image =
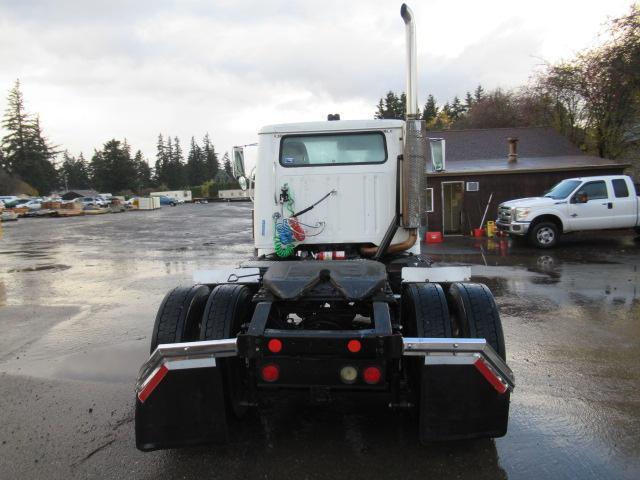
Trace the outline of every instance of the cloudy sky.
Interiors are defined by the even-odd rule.
[[[248,1],[240,0],[0,0],[0,110],[6,110],[6,94],[17,77],[21,80],[29,111],[39,113],[45,133],[52,141],[76,155],[81,151],[88,157],[109,138],[127,138],[134,149],[140,148],[152,163],[158,132],[179,136],[185,146],[193,134],[198,139],[209,131],[218,151],[256,140],[256,131],[264,124],[325,119],[327,113],[340,112],[343,119],[372,118],[377,100],[389,89],[400,91],[404,88],[404,26],[398,12],[402,1],[346,0],[299,1],[267,0]],[[432,92],[441,104],[481,83],[487,88],[523,85],[541,63],[570,57],[576,51],[595,44],[606,20],[626,12],[632,0],[415,0],[409,3],[417,18],[420,104]]]

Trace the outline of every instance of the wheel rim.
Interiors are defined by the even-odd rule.
[[[536,234],[537,239],[540,244],[545,245],[551,244],[555,238],[555,233],[553,229],[549,227],[543,227],[538,230]]]

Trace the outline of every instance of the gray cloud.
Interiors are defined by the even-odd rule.
[[[157,133],[162,132],[180,136],[185,144],[190,135],[202,136],[208,130],[221,151],[233,144],[251,142],[262,123],[324,119],[327,112],[339,111],[348,118],[372,116],[378,99],[389,89],[399,91],[404,88],[404,34],[397,1],[290,1],[170,0],[53,1],[5,0],[0,5],[0,89],[8,90],[17,76],[22,80],[29,110],[41,113],[43,127],[54,142],[86,155],[113,136],[127,139],[152,159]],[[480,83],[489,88],[500,85],[509,87],[524,83],[543,53],[549,30],[545,17],[503,0],[497,0],[490,10],[469,4],[465,13],[459,6],[441,0],[413,5],[418,20],[421,102],[430,91],[443,103]],[[562,25],[567,31],[576,26]]]

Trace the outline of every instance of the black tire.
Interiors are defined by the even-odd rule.
[[[193,341],[198,340],[202,314],[209,295],[209,287],[201,284],[189,287],[176,287],[165,296],[159,308],[154,325],[151,339],[150,352],[154,351],[159,344],[166,344]]]
[[[430,337],[448,338],[452,336],[452,329],[446,297],[442,288],[439,284],[431,283],[417,283],[407,285],[404,290],[402,301],[402,314],[405,336]]]
[[[200,335],[200,340],[215,340],[229,338],[235,338],[240,331],[243,324],[250,322],[254,307],[251,290],[247,286],[223,284],[215,287],[210,294],[203,314]],[[246,396],[248,379],[246,366],[243,360],[236,358],[225,358],[218,360],[223,376],[225,395],[235,417],[240,418],[244,416],[247,410],[246,403]]]
[[[541,223],[534,224],[529,231],[528,235],[529,241],[534,247],[546,249],[556,247],[560,237],[560,232],[557,225],[552,222],[539,222]]]
[[[498,309],[490,289],[485,284],[463,283],[453,283],[448,291],[449,306],[456,328],[457,335],[463,338],[484,338],[502,359],[506,359],[506,351],[503,331]]]

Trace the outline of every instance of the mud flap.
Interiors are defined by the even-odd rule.
[[[501,437],[507,433],[510,393],[508,389],[502,392],[490,383],[475,365],[436,365],[422,365],[420,398],[419,427],[420,442],[425,443],[434,441]]]
[[[135,425],[137,449],[145,451],[211,443],[225,443],[228,437],[222,375],[219,367],[204,368],[168,370],[145,400],[141,401],[139,395],[136,399]]]

